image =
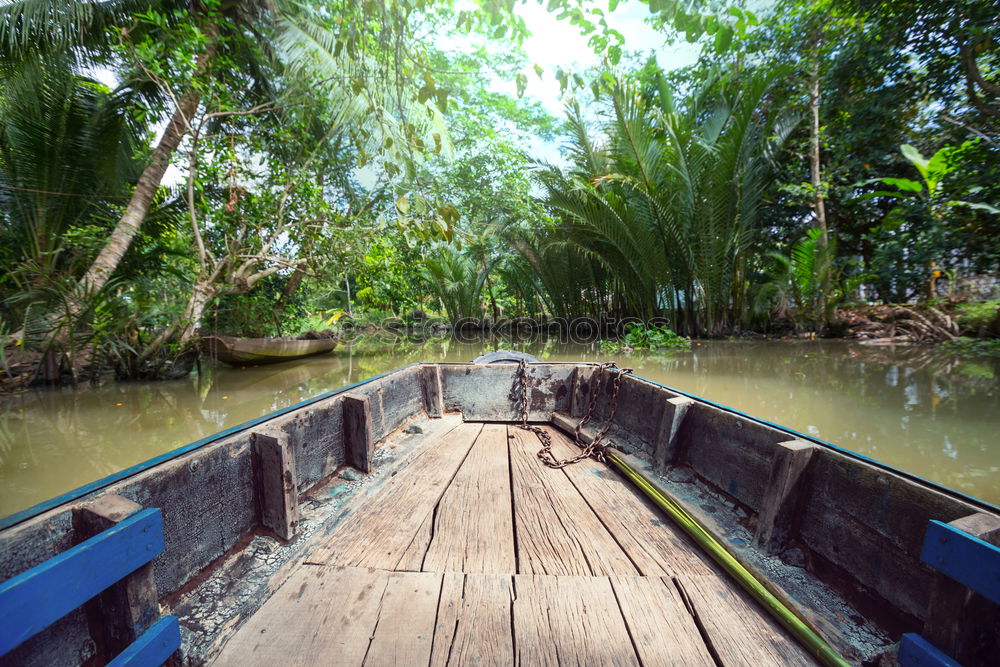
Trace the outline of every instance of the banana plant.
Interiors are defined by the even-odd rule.
[[[932,216],[938,219],[943,218],[947,207],[962,206],[985,211],[992,214],[1000,214],[1000,210],[984,202],[971,202],[947,197],[944,193],[944,186],[946,178],[958,169],[960,164],[959,157],[962,151],[972,145],[972,142],[966,142],[958,147],[944,146],[929,158],[925,158],[913,145],[906,144],[900,145],[900,152],[916,169],[921,176],[921,181],[905,178],[883,177],[870,180],[860,184],[881,183],[898,189],[894,191],[877,191],[865,194],[860,199],[883,197],[899,199],[917,199],[924,203]],[[974,194],[978,189],[969,193]]]

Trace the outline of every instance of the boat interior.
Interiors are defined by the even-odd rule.
[[[538,455],[548,439],[554,459],[572,458],[596,436],[699,521],[735,559],[852,665],[894,664],[904,633],[920,633],[970,666],[995,653],[997,608],[920,560],[928,521],[976,523],[983,541],[1000,537],[995,508],[810,438],[666,387],[595,364],[415,364],[244,424],[4,521],[0,535],[0,579],[37,567],[89,537],[80,518],[94,514],[120,521],[123,504],[162,511],[163,552],[129,579],[154,601],[152,614],[178,618],[181,664],[539,664],[812,665],[818,659],[656,505],[610,463],[589,457],[561,468],[548,467]],[[122,648],[98,629],[105,623],[92,600],[0,657],[0,664],[102,664]]]

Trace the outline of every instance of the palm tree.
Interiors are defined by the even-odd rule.
[[[478,266],[476,261],[470,256],[457,250],[449,244],[440,244],[434,253],[423,261],[423,273],[452,322],[457,322],[464,319],[477,319],[483,316],[480,299],[487,272]]]
[[[235,91],[269,95],[269,77],[280,70],[320,76],[312,85],[314,96],[327,85],[346,86],[367,97],[370,105],[369,121],[381,127],[383,136],[401,135],[404,140],[383,145],[395,145],[397,155],[406,158],[428,143],[405,119],[393,115],[393,109],[403,113],[403,93],[396,89],[403,80],[400,70],[409,9],[396,3],[355,3],[347,0],[332,8],[343,20],[335,27],[327,4],[320,12],[296,0],[226,0],[215,6],[181,0],[16,0],[0,7],[0,61],[6,62],[2,74],[5,84],[15,77],[31,77],[32,65],[60,54],[70,54],[78,73],[97,66],[131,69],[130,63],[123,63],[111,35],[120,35],[131,44],[147,34],[152,42],[169,40],[173,29],[193,26],[200,45],[190,76],[176,93],[161,85],[149,86],[150,72],[135,72],[126,85],[142,88],[154,105],[167,109],[165,127],[140,175],[115,227],[79,283],[82,299],[94,294],[105,285],[139,231],[180,141],[189,133],[203,95],[214,83],[238,70],[248,88]],[[446,139],[441,117],[437,114],[429,145],[437,149]],[[388,89],[395,89],[394,106],[385,106]],[[140,11],[158,20],[135,20]],[[399,159],[386,163],[388,169],[399,169]],[[366,26],[379,25],[375,34],[365,34]],[[218,60],[225,60],[227,68],[214,68]]]
[[[132,122],[128,112],[132,102],[126,95],[109,91],[104,85],[92,79],[75,74],[56,59],[35,66],[31,77],[12,80],[0,96],[0,185],[4,188],[8,203],[0,217],[7,240],[3,247],[19,263],[30,261],[36,270],[49,275],[59,271],[72,273],[80,257],[68,257],[63,250],[63,237],[70,229],[93,225],[104,228],[106,219],[114,214],[115,204],[127,197],[128,187],[143,166],[134,157],[143,148],[144,130]]]
[[[666,96],[648,97],[634,83],[620,82],[611,87],[605,138],[600,144],[589,137],[577,107],[569,108],[573,165],[568,176],[549,171],[543,173],[547,202],[562,218],[565,231],[558,243],[570,244],[605,277],[619,313],[646,318],[666,313],[677,329],[689,334],[718,334],[738,324],[746,311],[747,276],[764,198],[773,176],[769,161],[794,126],[794,118],[762,112],[768,104],[772,77],[751,74],[735,83],[714,79],[690,96],[679,112]]]

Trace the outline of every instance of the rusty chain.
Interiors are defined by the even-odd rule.
[[[590,399],[587,411],[577,425],[574,435],[574,444],[581,449],[581,453],[568,459],[560,460],[551,453],[552,443],[551,435],[543,429],[528,423],[529,403],[529,392],[527,364],[523,359],[519,361],[517,376],[520,387],[520,409],[521,419],[520,428],[531,431],[537,435],[543,445],[536,456],[548,467],[558,469],[592,457],[603,462],[603,452],[605,448],[601,443],[611,425],[618,408],[618,397],[623,376],[632,372],[630,368],[620,368],[613,362],[602,363],[592,376]],[[606,421],[588,445],[583,443],[583,429],[593,418],[602,385],[605,381],[605,374],[613,372],[611,379],[612,387],[610,407]]]

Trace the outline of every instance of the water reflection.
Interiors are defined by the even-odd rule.
[[[838,342],[705,342],[684,353],[649,355],[606,355],[592,345],[568,345],[552,339],[527,343],[497,340],[460,343],[448,338],[421,342],[362,342],[328,355],[285,364],[237,369],[219,366],[174,382],[110,384],[104,387],[38,391],[0,399],[0,511],[4,516],[215,432],[344,385],[414,361],[467,361],[490,349],[517,348],[551,360],[616,360],[646,377],[814,435],[998,504],[1000,497],[1000,365],[991,360],[966,360],[930,349],[869,347]]]

